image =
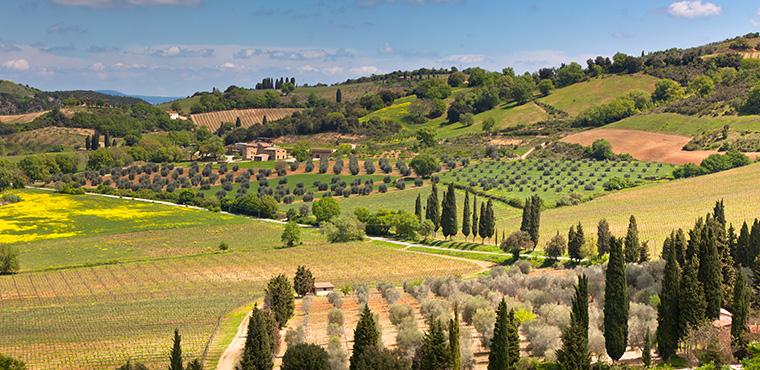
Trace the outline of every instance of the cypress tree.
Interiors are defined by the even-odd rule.
[[[461,362],[462,358],[461,357],[460,330],[458,306],[455,305],[454,314],[454,318],[450,320],[449,325],[449,332],[448,334],[451,363],[451,368],[454,370],[460,370],[462,365]]]
[[[457,218],[456,191],[455,193],[454,183],[450,183],[444,197],[442,206],[441,222],[443,234],[446,237],[450,238],[456,235],[458,231]]]
[[[289,280],[283,273],[269,280],[265,293],[265,306],[271,310],[280,328],[284,327],[288,320],[293,316],[295,308],[293,289]]]
[[[760,222],[756,218],[751,227],[750,231],[750,235],[748,249],[749,250],[748,261],[751,263],[756,259],[760,250]]]
[[[714,207],[713,212],[713,218],[720,224],[723,229],[725,229],[726,225],[725,208],[723,199],[719,200],[721,201],[717,201]]]
[[[486,224],[487,228],[487,238],[491,238],[495,235],[496,231],[496,226],[495,215],[493,207],[493,203],[491,199],[487,200],[486,211],[488,216]]]
[[[437,187],[435,183],[433,183],[432,190],[430,195],[427,200],[426,214],[426,218],[432,222],[434,226],[434,233],[437,232],[440,226],[440,213],[438,195],[438,191]]]
[[[379,333],[372,314],[367,304],[364,307],[354,332],[354,337],[353,350],[350,359],[350,370],[356,370],[356,359],[368,348],[377,347],[379,343]]]
[[[175,328],[174,333],[173,341],[173,345],[172,349],[170,353],[170,361],[169,370],[183,370],[182,352],[181,345],[181,337],[177,328]]]
[[[513,335],[509,335],[512,330],[516,331],[516,329],[510,326],[514,326],[514,322],[510,319],[505,300],[502,298],[497,310],[497,317],[494,326],[494,332],[489,355],[488,366],[488,370],[500,370],[513,369],[519,359],[519,351],[516,358],[514,355],[514,348],[515,344],[509,342],[514,341]],[[517,344],[519,350],[519,338]]]
[[[531,209],[533,204],[532,201],[532,197],[528,197],[525,201],[523,205],[521,223],[520,230],[530,234],[531,229],[531,225],[533,221],[532,216],[532,211]]]
[[[650,331],[648,327],[647,328],[642,349],[642,361],[646,369],[647,368],[651,367],[652,362],[651,351],[651,346]]]
[[[99,148],[100,136],[99,131],[96,129],[93,134],[91,141],[91,145],[90,145],[92,150],[96,150]]]
[[[421,198],[421,194],[418,194],[415,203],[415,214],[420,222],[422,221],[422,211]]]
[[[711,220],[708,221],[703,228],[701,243],[701,256],[699,264],[699,279],[703,286],[706,305],[705,316],[710,319],[717,319],[720,313],[722,293],[722,273],[721,269],[720,258],[718,254],[716,237],[713,229],[710,225]]]
[[[604,331],[605,345],[608,356],[614,361],[619,360],[624,353],[626,348],[628,332],[628,327],[627,323],[628,319],[629,303],[626,280],[625,265],[622,240],[614,237],[611,241],[611,246],[610,255],[605,274],[605,280],[606,284],[605,289],[604,310]]]
[[[760,308],[760,257],[755,262],[752,267],[752,295],[753,299],[751,301],[752,307],[756,309]]]
[[[588,281],[586,275],[582,274],[579,278],[571,304],[572,308],[570,320],[570,324],[562,331],[562,346],[557,352],[557,361],[561,368],[571,370],[590,369],[591,365],[591,358],[588,346],[588,327],[589,323],[588,310]]]
[[[541,199],[538,195],[534,195],[531,199],[532,204],[530,209],[531,213],[531,222],[530,229],[529,233],[534,244],[534,246],[538,244],[540,228]]]
[[[625,239],[625,262],[630,263],[638,262],[640,244],[639,239],[637,224],[634,216],[631,214],[629,222],[627,233]]]
[[[520,346],[519,327],[519,323],[516,318],[514,309],[509,310],[509,322],[507,334],[508,342],[508,349],[510,368],[515,368],[519,360],[520,354]]]
[[[660,294],[660,304],[658,307],[658,325],[656,333],[657,343],[657,351],[664,360],[667,360],[676,352],[679,340],[680,315],[679,308],[680,269],[676,257],[675,249],[673,247],[673,239],[667,238],[663,247],[663,258],[666,262],[664,269],[661,289]],[[676,235],[672,232],[671,236]]]
[[[91,138],[88,134],[85,139],[85,149],[89,151],[90,149],[91,151]]]
[[[705,318],[706,305],[704,291],[701,283],[698,278],[699,263],[695,255],[690,260],[686,261],[682,274],[679,291],[679,337],[685,336],[689,329],[698,326]]]
[[[486,203],[481,203],[480,211],[480,215],[478,231],[483,243],[485,238],[488,236],[488,215],[486,207]]]
[[[337,89],[335,99],[336,99],[336,103],[341,103],[342,101],[342,94],[341,89]]]
[[[270,338],[270,323],[266,312],[260,309],[255,305],[252,311],[248,326],[248,330],[243,352],[239,368],[242,370],[271,370],[273,366],[272,338]]]
[[[107,131],[104,135],[104,147],[108,148],[109,146],[110,148],[110,135]]]
[[[674,241],[673,242],[673,246],[676,254],[676,258],[682,269],[686,262],[686,258],[687,242],[685,234],[683,229],[678,229],[675,235]]]
[[[649,248],[648,241],[644,241],[641,245],[639,251],[638,263],[643,263],[649,261]]]
[[[739,271],[736,283],[734,287],[733,294],[732,320],[731,329],[732,343],[738,348],[743,349],[746,345],[747,320],[748,318],[751,295],[744,272]]]
[[[737,250],[737,238],[736,231],[733,225],[734,224],[730,224],[727,233],[727,241],[729,250],[732,258],[734,262],[735,267],[739,267],[741,265],[738,257]]]
[[[465,192],[465,196],[463,209],[462,228],[462,232],[465,237],[465,241],[470,234],[471,230],[471,223],[472,213],[470,209],[469,198],[469,192]]]
[[[449,369],[451,365],[451,354],[445,334],[441,324],[437,319],[430,326],[428,331],[423,339],[420,349],[421,355],[419,370],[438,370]]]
[[[574,225],[571,225],[568,232],[568,254],[571,259],[576,260],[580,259],[580,248],[577,244],[577,234]]]
[[[472,219],[471,226],[473,238],[474,241],[478,236],[479,234],[479,222],[478,213],[477,200],[477,196],[474,196],[473,202],[472,213]]]
[[[610,248],[610,239],[612,236],[609,229],[609,225],[606,219],[601,219],[598,224],[597,231],[597,245],[598,255],[601,256],[609,252]]]

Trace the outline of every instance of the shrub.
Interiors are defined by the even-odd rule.
[[[312,207],[312,212],[316,218],[318,223],[319,222],[329,221],[340,214],[340,207],[336,200],[330,197],[325,197],[314,203]]]
[[[358,240],[362,240],[364,237],[363,227],[353,218],[346,216],[338,216],[329,221],[321,222],[321,231],[326,236],[328,241],[332,243],[345,242]]]
[[[0,275],[13,274],[18,272],[20,268],[18,257],[19,254],[17,249],[7,246],[0,246]]]
[[[223,241],[218,245],[218,249],[221,251],[225,251],[229,250],[229,246],[227,242]]]

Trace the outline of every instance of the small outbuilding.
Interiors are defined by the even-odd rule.
[[[317,296],[326,296],[333,292],[335,288],[333,284],[329,282],[316,282],[314,285],[314,294]]]

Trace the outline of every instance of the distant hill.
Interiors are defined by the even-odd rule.
[[[140,99],[149,103],[155,105],[161,104],[179,99],[182,97],[153,96],[128,94],[115,90],[97,90],[96,92],[103,94],[119,97],[130,97]]]
[[[0,115],[14,115],[45,111],[55,108],[59,108],[65,105],[94,105],[127,106],[139,103],[148,103],[144,100],[134,97],[118,96],[87,90],[56,91],[48,92],[10,81],[0,80]]]

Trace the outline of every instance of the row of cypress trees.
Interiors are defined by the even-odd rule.
[[[658,311],[657,349],[663,359],[668,359],[676,353],[679,343],[688,335],[690,330],[706,322],[719,318],[721,307],[727,307],[733,313],[731,335],[737,354],[741,355],[746,345],[747,320],[748,312],[752,299],[752,293],[744,273],[740,268],[745,262],[749,248],[739,253],[738,240],[734,237],[733,226],[726,229],[725,209],[723,201],[718,201],[713,209],[713,213],[697,220],[693,229],[688,232],[688,241],[683,230],[673,231],[663,244],[662,257],[665,263],[663,280]],[[744,223],[743,249],[751,245],[749,241],[751,232],[747,231]]]
[[[443,236],[449,239],[457,235],[460,230],[458,226],[458,213],[456,197],[456,190],[452,182],[448,185],[447,190],[443,192],[442,200],[439,200],[439,192],[436,184],[434,183],[430,194],[426,200],[426,205],[424,209],[424,218],[432,222],[434,233],[441,229]],[[497,236],[496,223],[492,200],[480,203],[480,209],[478,213],[478,201],[475,195],[470,207],[470,193],[465,191],[465,196],[462,215],[462,222],[461,231],[466,240],[472,234],[474,239],[479,236],[483,241]],[[422,195],[418,195],[415,204],[415,213],[420,221],[423,219]]]

